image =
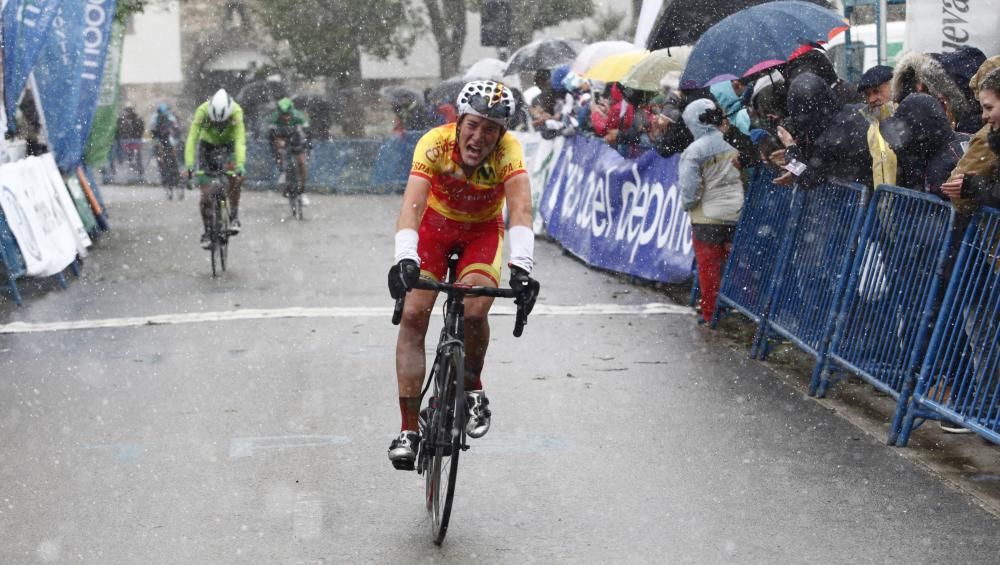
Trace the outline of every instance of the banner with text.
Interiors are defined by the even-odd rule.
[[[548,233],[564,247],[592,266],[666,283],[680,283],[690,278],[693,254],[689,216],[681,207],[677,184],[679,155],[664,159],[652,150],[635,160],[625,159],[601,140],[579,136],[567,139],[542,196],[541,211]]]
[[[31,276],[48,276],[58,274],[75,259],[77,252],[77,241],[70,221],[63,206],[48,188],[47,174],[40,158],[30,157],[20,161],[0,166],[0,204],[10,229],[16,239],[26,266],[27,274]]]
[[[2,16],[4,68],[3,86],[6,117],[9,126],[13,127],[17,102],[27,82],[29,74],[37,61],[53,21],[58,13],[62,0],[12,0],[4,6]]]
[[[964,46],[976,47],[989,56],[1000,52],[1000,34],[995,33],[1000,25],[1000,12],[997,8],[997,0],[907,0],[906,5],[906,33],[903,48],[908,51],[926,52],[948,52],[957,50]]]
[[[33,71],[49,136],[50,146],[62,171],[70,171],[80,163],[99,98],[107,49],[110,39],[110,29],[114,16],[116,0],[78,0],[62,4],[59,15],[54,21],[43,51]]]

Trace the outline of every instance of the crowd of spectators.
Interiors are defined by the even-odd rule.
[[[536,74],[536,85],[544,89],[531,105],[532,124],[546,137],[557,135],[590,135],[599,138],[627,158],[652,150],[666,158],[679,153],[679,187],[683,204],[691,216],[694,244],[703,294],[701,312],[707,321],[715,308],[715,296],[735,220],[728,205],[739,187],[731,181],[737,174],[745,187],[751,169],[770,168],[777,184],[811,189],[833,178],[873,187],[887,183],[930,193],[952,202],[959,216],[954,239],[958,240],[972,212],[982,205],[1000,205],[1000,176],[997,165],[1000,141],[1000,55],[989,57],[973,46],[946,53],[909,53],[900,58],[895,67],[876,66],[866,70],[858,84],[849,84],[837,74],[825,51],[815,47],[786,63],[740,80],[724,81],[702,89],[679,84],[679,72],[664,76],[659,93],[632,90],[617,83],[601,84],[585,81],[564,66]]]

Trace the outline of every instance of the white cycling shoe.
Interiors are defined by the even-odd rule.
[[[476,391],[466,391],[467,416],[466,433],[469,437],[476,438],[480,438],[488,432],[491,422],[491,412],[489,408],[489,402],[485,394],[481,389]]]

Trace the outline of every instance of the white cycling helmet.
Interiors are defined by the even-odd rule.
[[[208,112],[208,116],[211,121],[218,123],[227,121],[231,116],[233,112],[233,103],[232,99],[224,89],[219,89],[210,100]]]
[[[457,98],[457,112],[459,116],[470,114],[482,117],[506,127],[508,119],[514,116],[516,108],[516,102],[510,88],[503,84],[490,80],[477,80],[468,83],[463,87]]]

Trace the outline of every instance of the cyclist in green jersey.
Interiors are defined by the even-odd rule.
[[[286,97],[278,101],[276,105],[276,110],[269,115],[267,123],[267,135],[279,174],[278,183],[284,191],[285,177],[284,158],[286,145],[296,161],[298,176],[298,190],[303,191],[307,177],[306,152],[309,144],[304,130],[310,125],[307,115],[295,107],[293,101]]]
[[[205,229],[201,238],[202,246],[206,248],[211,245],[208,235],[208,226],[210,219],[210,202],[207,172],[224,171],[230,176],[227,190],[230,212],[230,230],[232,234],[238,233],[241,227],[238,217],[240,190],[245,173],[246,153],[246,137],[242,108],[221,88],[207,101],[197,108],[191,124],[185,147],[185,165],[189,179],[195,175],[197,162],[197,181],[201,189],[200,209]]]

